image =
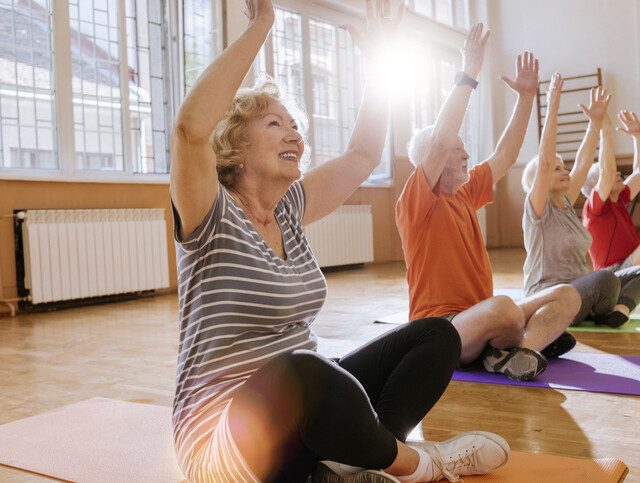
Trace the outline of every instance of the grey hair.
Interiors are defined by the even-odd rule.
[[[407,147],[409,159],[414,166],[417,167],[425,156],[431,144],[433,132],[436,125],[432,125],[421,129],[413,135]]]
[[[584,184],[581,189],[582,193],[587,199],[591,193],[591,192],[598,182],[600,173],[600,167],[599,163],[594,163],[591,167],[588,173]]]
[[[532,189],[536,174],[539,162],[539,156],[534,156],[527,164],[523,172],[521,180],[522,187],[525,193],[529,193]],[[556,153],[556,157],[559,161],[563,162],[562,157]]]

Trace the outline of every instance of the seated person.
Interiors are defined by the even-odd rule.
[[[582,107],[589,119],[590,123],[570,174],[562,160],[555,152],[556,147],[557,117],[562,81],[556,73],[549,88],[547,114],[540,147],[540,155],[528,164],[523,175],[523,187],[526,193],[523,221],[524,236],[527,255],[524,268],[526,293],[530,295],[558,284],[568,283],[575,287],[581,296],[581,306],[574,324],[592,316],[597,323],[616,327],[626,322],[629,314],[640,300],[640,279],[636,270],[628,269],[615,274],[607,270],[593,272],[588,257],[588,252],[592,242],[591,236],[575,213],[574,205],[592,164],[597,144],[597,136],[602,126],[600,164],[614,163],[612,131],[606,111],[610,98],[602,87],[592,91],[590,108]]]
[[[580,305],[578,294],[568,285],[558,286],[516,303],[507,296],[493,296],[492,271],[475,210],[492,201],[494,183],[501,179],[516,161],[527,127],[538,83],[538,61],[528,52],[518,56],[515,80],[501,78],[519,96],[511,119],[491,158],[467,173],[469,156],[458,134],[471,94],[482,66],[487,35],[479,43],[468,37],[464,49],[464,67],[438,116],[435,126],[425,128],[414,135],[409,145],[409,158],[416,168],[409,178],[396,205],[396,221],[400,233],[408,274],[411,320],[434,316],[444,316],[450,319],[460,335],[462,343],[461,365],[473,363],[481,356],[485,370],[502,373],[515,380],[531,380],[546,368],[548,357],[557,356],[575,346],[575,338],[563,332],[573,319]]]
[[[618,118],[625,127],[621,130],[634,138],[634,155],[633,172],[624,182],[620,172],[616,170],[615,158],[609,157],[610,162],[594,164],[590,170],[582,192],[587,199],[582,212],[582,222],[592,235],[593,243],[589,251],[595,270],[606,268],[612,271],[616,271],[640,265],[640,236],[628,211],[628,206],[640,190],[640,122],[635,114],[628,111],[621,111]]]

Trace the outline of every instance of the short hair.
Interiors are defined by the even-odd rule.
[[[279,102],[285,107],[296,123],[305,143],[305,149],[301,163],[301,168],[305,168],[311,155],[306,142],[306,137],[308,125],[308,118],[304,109],[298,101],[286,95],[284,88],[272,79],[264,77],[258,80],[253,87],[239,90],[221,121],[216,126],[209,139],[216,156],[217,172],[220,183],[227,187],[231,187],[235,182],[244,162],[244,152],[248,145],[246,126],[247,122],[265,112],[271,102]]]
[[[523,172],[521,180],[521,184],[523,189],[525,193],[529,193],[533,185],[535,178],[539,162],[539,156],[534,156],[527,164]],[[564,162],[562,157],[556,153],[556,159],[560,161],[560,162]]]
[[[593,189],[598,182],[600,173],[600,167],[599,163],[594,163],[591,167],[588,173],[584,184],[581,189],[582,194],[587,198],[589,197]]]
[[[409,159],[415,168],[419,165],[426,154],[431,144],[433,132],[436,125],[432,125],[421,129],[414,134],[407,146]]]

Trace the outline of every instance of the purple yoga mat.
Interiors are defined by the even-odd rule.
[[[452,380],[459,381],[548,388],[635,395],[640,395],[640,356],[622,356],[610,354],[578,353],[568,353],[559,358],[550,360],[547,369],[533,381],[523,382],[514,381],[501,374],[487,372],[483,369],[468,371],[455,370]]]

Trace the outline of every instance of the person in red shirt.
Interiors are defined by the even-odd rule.
[[[583,207],[582,221],[594,240],[589,251],[595,270],[607,269],[613,272],[620,280],[621,286],[619,303],[614,307],[614,313],[618,311],[619,325],[629,319],[630,306],[635,307],[634,301],[640,289],[640,237],[628,210],[631,201],[640,191],[640,121],[635,113],[628,111],[621,111],[618,117],[624,128],[617,128],[634,139],[634,158],[632,174],[624,181],[617,168],[613,150],[607,155],[601,156],[600,162],[592,166],[582,190],[587,199]],[[628,304],[623,303],[625,297],[630,299]]]
[[[473,89],[484,59],[484,51],[489,32],[483,36],[481,26],[479,31],[473,28],[465,42],[463,71],[457,76],[455,85],[439,114],[435,125],[417,132],[409,145],[409,157],[416,168],[408,180],[396,206],[396,221],[401,238],[406,265],[410,304],[410,321],[431,315],[448,317],[460,334],[462,343],[461,366],[474,362],[481,356],[485,369],[491,372],[500,372],[515,380],[531,380],[546,368],[547,361],[543,351],[550,357],[563,353],[575,346],[575,339],[564,330],[570,325],[580,306],[580,298],[576,290],[567,285],[556,286],[516,303],[507,296],[493,296],[491,266],[475,212],[493,199],[493,184],[503,177],[516,161],[524,138],[538,84],[538,62],[530,52],[518,56],[515,80],[501,78],[519,96],[511,119],[491,158],[467,173],[469,156],[458,133]]]

